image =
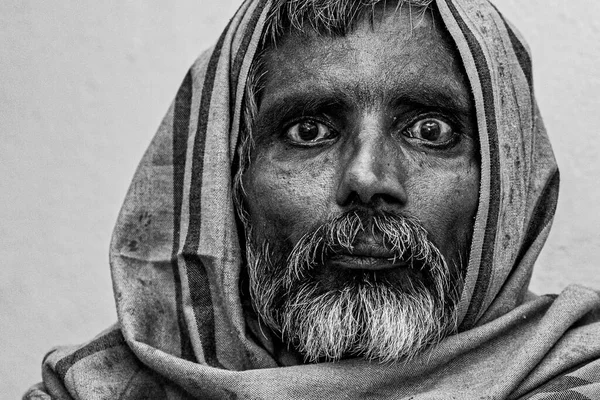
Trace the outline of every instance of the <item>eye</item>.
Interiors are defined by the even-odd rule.
[[[441,119],[429,117],[419,120],[409,127],[403,132],[406,136],[435,144],[444,144],[450,142],[456,135],[454,129],[447,123]]]
[[[285,134],[288,139],[296,144],[307,145],[317,144],[323,141],[333,138],[335,135],[334,131],[326,125],[317,121],[311,120],[304,120],[293,125],[288,128]]]

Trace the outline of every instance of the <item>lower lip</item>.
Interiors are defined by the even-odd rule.
[[[364,270],[377,271],[408,267],[405,262],[393,262],[386,258],[362,256],[353,256],[346,255],[342,256],[334,256],[326,263],[334,267],[346,269],[359,270]]]

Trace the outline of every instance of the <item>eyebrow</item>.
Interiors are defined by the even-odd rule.
[[[291,118],[304,116],[319,112],[324,113],[330,113],[341,110],[350,110],[353,103],[366,103],[372,101],[373,97],[383,98],[383,102],[393,108],[412,107],[441,110],[458,114],[468,115],[472,112],[474,106],[470,94],[452,84],[435,86],[422,84],[416,85],[407,85],[398,89],[394,88],[386,89],[384,93],[378,93],[364,88],[328,85],[310,86],[278,93],[265,104],[261,105],[259,115],[267,121],[283,121]]]
[[[470,93],[446,87],[442,89],[422,86],[416,89],[410,90],[392,99],[391,106],[398,107],[405,105],[419,106],[425,108],[434,108],[467,115],[473,111],[473,102]]]
[[[325,92],[315,88],[315,90],[309,90],[295,91],[278,95],[273,99],[264,107],[264,111],[259,112],[259,115],[269,121],[277,120],[284,120],[296,117],[313,114],[318,111],[323,112],[331,112],[335,110],[348,109],[349,105],[348,96],[342,92],[337,90],[329,91]]]

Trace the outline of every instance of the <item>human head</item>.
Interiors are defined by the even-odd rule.
[[[331,1],[278,2],[264,32],[264,44],[253,64],[246,93],[246,135],[241,139],[241,166],[234,183],[240,214],[246,230],[250,283],[254,304],[263,320],[311,361],[356,356],[382,360],[396,360],[411,356],[456,329],[456,309],[465,272],[478,197],[479,172],[476,129],[469,87],[457,52],[429,2],[347,2]]]

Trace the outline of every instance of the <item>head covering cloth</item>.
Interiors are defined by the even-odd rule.
[[[383,364],[357,359],[306,365],[298,363],[262,332],[240,299],[240,272],[244,267],[232,196],[232,176],[237,167],[237,148],[246,79],[272,3],[268,0],[246,0],[229,23],[214,48],[203,53],[191,67],[136,172],[119,217],[112,240],[110,260],[119,322],[84,346],[56,348],[46,356],[43,366],[44,383],[32,388],[25,397],[50,395],[60,399],[168,398],[328,399],[357,398],[465,399],[546,398],[600,399],[600,327],[597,321],[600,299],[594,290],[572,285],[558,296],[535,296],[527,291],[533,266],[548,234],[556,206],[559,180],[558,169],[533,96],[530,52],[518,33],[487,0],[435,0],[434,4],[460,53],[475,100],[481,157],[480,195],[465,284],[459,306],[459,331],[411,361]]]

